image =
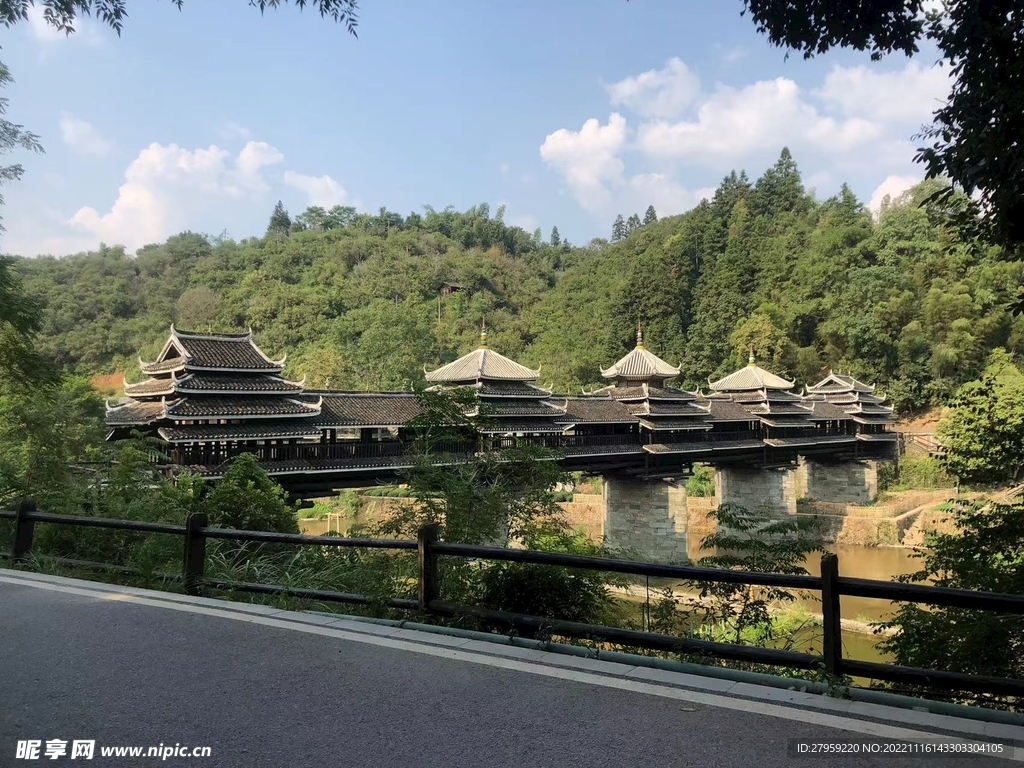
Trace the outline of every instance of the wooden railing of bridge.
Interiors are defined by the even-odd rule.
[[[440,542],[436,523],[419,529],[417,540],[366,539],[210,528],[205,514],[193,513],[183,525],[52,514],[37,511],[32,501],[26,501],[15,511],[0,511],[0,519],[14,520],[13,546],[8,557],[18,564],[31,560],[35,523],[104,528],[179,536],[183,542],[183,565],[180,573],[157,575],[181,583],[186,591],[197,595],[203,588],[278,595],[319,601],[369,605],[375,601],[364,595],[273,584],[234,581],[205,576],[207,541],[211,539],[304,546],[367,548],[418,552],[418,599],[393,598],[384,603],[389,607],[445,617],[476,617],[512,628],[646,649],[793,668],[822,671],[833,676],[848,675],[939,689],[1018,697],[1024,695],[1024,680],[910,667],[850,659],[843,657],[840,605],[842,596],[869,598],[1024,615],[1024,596],[844,577],[839,575],[839,557],[827,552],[821,558],[821,576],[779,574],[652,563],[559,553]],[[505,561],[705,583],[727,583],[814,591],[820,593],[823,612],[823,654],[757,647],[504,612],[483,607],[452,604],[442,600],[438,562],[440,557],[459,557],[482,561]],[[108,564],[50,558],[69,565],[140,574],[139,570]]]
[[[357,465],[378,463],[410,457],[417,452],[413,442],[395,440],[370,443],[351,441],[332,443],[267,444],[257,445],[227,441],[223,443],[213,442],[203,445],[173,446],[166,451],[171,464],[186,466],[218,466],[243,453],[252,453],[261,463],[310,461]],[[586,435],[506,436],[485,438],[477,442],[447,442],[434,446],[433,452],[458,456],[470,456],[483,451],[532,446],[558,451],[574,456],[593,454],[598,455],[616,451],[633,452],[642,450],[643,444],[636,434]],[[689,439],[696,447],[714,449],[735,445],[746,448],[751,441],[760,441],[763,435],[756,431],[730,431],[726,432],[693,432]],[[824,438],[844,435],[838,432],[823,431],[814,435]]]

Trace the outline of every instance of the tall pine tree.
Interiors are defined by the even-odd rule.
[[[644,226],[654,223],[658,220],[657,214],[655,209],[653,205],[649,205],[646,211],[642,222]]]
[[[287,237],[292,223],[290,217],[282,202],[279,200],[276,205],[270,218],[267,229],[266,235],[277,234]]]
[[[788,148],[784,147],[777,162],[758,179],[750,196],[750,211],[755,216],[763,215],[770,218],[789,212],[806,210],[808,206],[801,177],[795,161]]]
[[[621,213],[616,218],[613,224],[611,242],[617,242],[625,238],[628,234],[625,221]]]

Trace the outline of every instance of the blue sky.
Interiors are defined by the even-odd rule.
[[[17,82],[8,89],[8,118],[41,135],[46,154],[17,156],[27,169],[23,180],[5,188],[3,251],[25,255],[69,253],[107,243],[136,248],[185,229],[240,238],[261,233],[278,198],[295,215],[310,205],[352,204],[361,210],[421,211],[423,206],[507,205],[506,221],[549,232],[553,225],[576,244],[609,234],[614,214],[640,212],[652,203],[661,215],[683,212],[709,193],[729,170],[745,168],[754,179],[789,145],[809,186],[827,198],[846,180],[864,202],[904,189],[921,176],[911,138],[948,90],[946,76],[929,55],[872,62],[863,53],[837,52],[808,61],[770,46],[733,0],[714,3],[673,0],[522,0],[515,2],[362,0],[358,40],[320,16],[288,6],[262,16],[242,2],[187,0],[180,14],[169,2],[132,1],[122,37],[86,19],[70,39],[44,25],[40,15],[0,34],[1,56]]]

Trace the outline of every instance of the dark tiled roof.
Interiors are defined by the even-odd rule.
[[[708,405],[701,406],[695,401],[652,401],[647,404],[647,413],[643,415],[660,416],[694,416],[696,417],[707,416],[709,412]]]
[[[622,401],[647,399],[656,400],[678,400],[691,401],[697,399],[697,393],[688,391],[673,387],[660,387],[643,384],[628,386],[610,386],[594,391],[588,396],[607,396]]]
[[[292,398],[268,395],[261,396],[242,395],[238,396],[211,396],[182,398],[172,406],[168,406],[167,413],[170,418],[179,419],[264,417],[315,415],[321,410],[316,403],[302,402]]]
[[[849,443],[856,442],[856,436],[850,435],[817,436],[809,433],[806,437],[797,437],[767,438],[763,441],[770,446],[775,447],[796,447],[808,445]]]
[[[158,433],[167,442],[185,442],[213,440],[251,440],[285,438],[318,437],[322,434],[320,428],[313,424],[309,420],[297,422],[283,420],[265,420],[255,423],[231,425],[191,425],[159,428]]]
[[[855,422],[866,424],[891,424],[895,423],[895,417],[891,414],[879,414],[853,413],[851,416]]]
[[[790,403],[786,403],[764,403],[750,407],[751,412],[761,415],[779,416],[784,415],[808,416],[812,411],[812,404]]]
[[[590,397],[561,399],[551,401],[558,406],[564,404],[565,413],[556,417],[556,420],[562,423],[592,423],[596,424],[637,423],[636,418],[629,413],[625,405],[615,400]]]
[[[173,335],[186,351],[188,368],[281,371],[284,361],[272,361],[253,343],[250,335],[234,337],[225,336],[221,337],[209,336],[176,331]]]
[[[480,432],[486,434],[501,434],[517,432],[524,432],[528,433],[537,432],[562,434],[564,428],[552,420],[542,419],[518,418],[516,419],[496,419],[487,423],[481,427]]]
[[[528,402],[500,401],[498,402],[481,402],[479,410],[479,415],[485,418],[511,416],[560,416],[561,412],[553,406],[543,402]]]
[[[742,406],[728,400],[710,399],[705,403],[710,406],[710,414],[708,418],[711,422],[721,421],[755,421],[759,418],[750,412]]]
[[[175,385],[174,379],[170,377],[163,378],[151,378],[134,384],[124,383],[124,390],[125,394],[131,397],[161,396],[173,394]]]
[[[180,357],[176,357],[158,362],[144,362],[140,360],[140,368],[142,372],[148,375],[154,375],[182,370],[185,364],[184,358]]]
[[[712,429],[712,425],[701,420],[697,419],[686,419],[672,418],[654,419],[640,418],[640,424],[650,430],[657,431],[685,431],[683,430],[706,431]]]
[[[550,391],[520,381],[483,381],[474,386],[481,397],[540,398],[550,396]]]
[[[813,407],[812,420],[850,420],[851,416],[843,409],[831,403],[823,401],[816,401],[812,403]]]
[[[109,426],[130,425],[139,425],[151,423],[164,418],[164,403],[160,401],[153,402],[135,401],[129,401],[128,403],[112,408],[108,408],[104,422]]]
[[[762,424],[775,428],[811,428],[815,427],[815,422],[808,418],[804,418],[781,416],[776,418],[771,416],[761,416]]]
[[[762,441],[747,439],[734,442],[705,442],[699,441],[675,443],[665,443],[645,445],[644,450],[654,454],[687,453],[702,453],[721,452],[737,450],[751,450],[763,447]]]
[[[410,393],[335,393],[323,392],[322,397],[321,414],[313,419],[314,423],[326,427],[399,427],[406,424],[422,414],[422,410],[414,394]]]
[[[246,375],[211,373],[193,373],[179,379],[176,390],[183,393],[196,392],[238,392],[299,393],[302,389],[301,383],[287,381],[277,376],[262,374]]]

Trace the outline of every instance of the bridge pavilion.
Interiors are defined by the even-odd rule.
[[[840,461],[887,454],[896,435],[890,429],[892,412],[873,388],[845,375],[831,374],[799,395],[794,384],[753,363],[711,384],[709,394],[669,385],[681,372],[646,348],[639,331],[635,348],[600,373],[609,384],[585,395],[557,395],[538,385],[539,373],[489,348],[484,331],[477,349],[424,375],[431,388],[468,387],[477,391],[479,406],[468,415],[481,417],[481,441],[458,450],[474,451],[526,442],[560,450],[567,469],[598,473],[617,472],[648,478],[677,476],[694,461],[768,466],[795,461],[799,454],[827,454]],[[250,452],[294,494],[322,494],[326,489],[386,481],[411,463],[411,423],[422,411],[412,392],[345,392],[308,389],[283,375],[285,358],[270,358],[255,343],[251,334],[200,334],[171,328],[169,337],[153,362],[139,362],[144,381],[125,385],[123,401],[107,408],[108,440],[122,439],[137,431],[163,440],[172,472],[185,467],[216,479],[234,455]]]

